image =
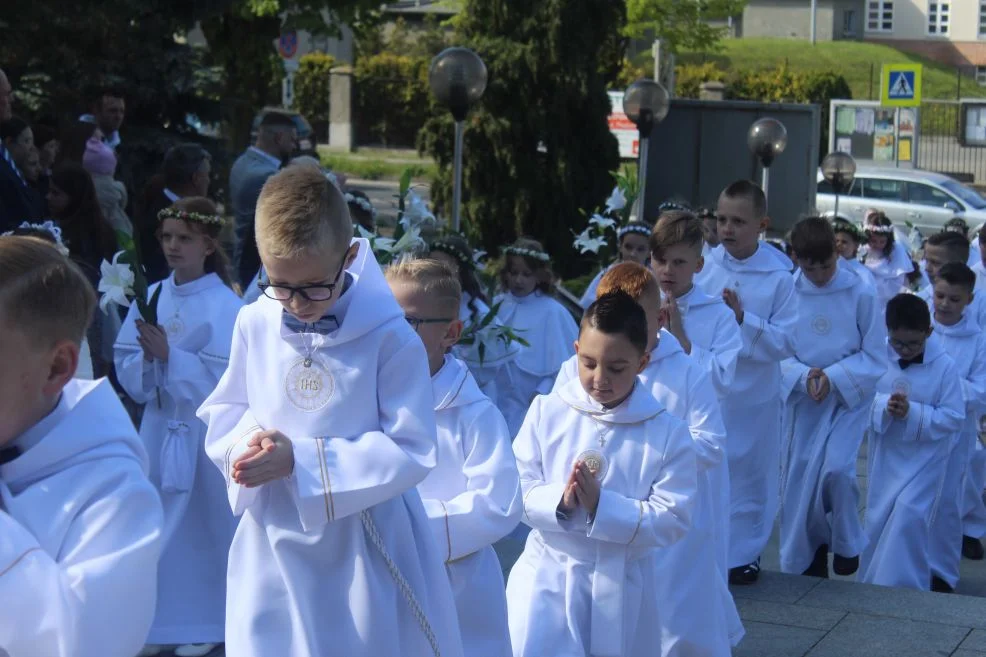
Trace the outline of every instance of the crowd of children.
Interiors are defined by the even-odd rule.
[[[782,571],[812,576],[850,575],[873,584],[950,592],[958,584],[960,558],[982,558],[986,461],[978,436],[986,405],[985,271],[980,258],[972,268],[965,227],[930,236],[920,269],[884,215],[868,215],[864,232],[847,221],[813,217],[799,221],[788,236],[791,258],[759,238],[770,224],[761,188],[743,180],[724,189],[714,212],[664,207],[654,226],[633,220],[619,230],[619,260],[601,271],[586,294],[580,323],[555,297],[550,254],[526,237],[504,248],[498,297],[481,287],[469,242],[455,234],[435,237],[421,256],[380,267],[368,240],[352,237],[354,224],[373,229],[372,205],[335,188],[317,167],[294,164],[269,179],[257,203],[256,242],[264,269],[250,304],[233,290],[218,237],[224,222],[208,199],[186,198],[161,213],[159,236],[172,275],[149,290],[158,318],[149,322],[133,304],[113,350],[119,385],[143,410],[137,432],[108,382],[73,379],[95,302],[85,275],[48,242],[26,234],[0,237],[0,355],[6,367],[0,390],[0,598],[18,601],[0,619],[0,655],[132,657],[174,648],[180,657],[206,656],[221,643],[235,657],[351,655],[721,657],[744,636],[729,586],[757,582],[761,556],[778,519]],[[520,524],[532,529],[506,583],[493,546]],[[507,326],[524,340],[460,343],[467,330],[495,323]],[[866,444],[869,486],[861,519],[856,457]]]

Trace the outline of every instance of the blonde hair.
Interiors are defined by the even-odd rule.
[[[695,253],[700,254],[704,240],[704,232],[702,226],[702,220],[690,211],[680,211],[676,210],[666,212],[661,215],[653,228],[649,242],[651,254],[659,258],[663,256],[664,252],[668,249],[679,244],[683,244],[692,249]]]
[[[8,236],[0,238],[0,307],[4,321],[4,328],[21,330],[39,347],[47,349],[65,339],[80,345],[90,323],[96,304],[96,295],[91,285],[79,268],[47,241],[35,237]]]
[[[458,318],[462,295],[462,290],[457,273],[447,264],[438,260],[421,258],[417,259],[403,260],[389,266],[384,273],[389,283],[407,283],[416,285],[426,294]]]
[[[341,192],[325,176],[320,168],[305,164],[288,166],[267,180],[261,191],[257,204],[255,224],[258,249],[261,253],[276,258],[292,258],[304,254],[337,255],[342,256],[350,246],[353,230],[348,206]]]
[[[639,302],[646,294],[659,294],[659,287],[656,279],[649,269],[637,263],[626,262],[618,264],[609,269],[600,281],[597,290],[597,298],[616,292],[622,292],[628,295],[634,300]]]

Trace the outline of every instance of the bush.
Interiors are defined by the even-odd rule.
[[[675,95],[683,98],[699,98],[702,84],[706,82],[724,82],[727,74],[713,63],[709,62],[698,65],[680,65],[675,68]]]
[[[358,59],[355,72],[356,84],[356,107],[355,116],[358,143],[413,147],[416,142],[418,132],[430,115],[430,93],[427,77],[430,60],[423,57],[413,57],[386,51]]]
[[[299,69],[295,76],[295,97],[294,108],[306,117],[312,124],[319,141],[326,142],[328,135],[330,92],[330,71],[337,64],[334,57],[325,53],[313,52],[299,58]]]

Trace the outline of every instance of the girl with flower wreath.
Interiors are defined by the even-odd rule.
[[[158,573],[157,610],[143,655],[153,655],[175,644],[177,657],[204,656],[224,641],[227,557],[235,527],[222,479],[217,477],[204,449],[206,427],[196,416],[196,410],[213,391],[227,367],[235,320],[243,302],[232,289],[227,259],[219,240],[224,221],[211,200],[201,197],[186,197],[160,212],[158,235],[171,275],[148,289],[149,300],[161,288],[157,301],[158,326],[143,322],[136,303],[132,303],[115,346],[115,362],[120,383],[134,402],[146,405],[139,430],[150,459],[149,475],[160,494],[166,515]]]
[[[502,321],[526,340],[529,346],[520,346],[516,358],[500,367],[496,377],[497,403],[507,422],[512,437],[517,435],[532,401],[537,394],[548,394],[562,365],[574,354],[574,344],[578,336],[578,327],[569,311],[552,296],[554,279],[550,257],[538,241],[528,238],[520,238],[514,244],[503,249],[503,266],[500,273],[500,280],[504,293],[494,298],[494,304],[499,303],[499,315]]]
[[[865,232],[867,244],[860,249],[861,260],[875,278],[878,307],[882,313],[890,299],[897,295],[906,285],[908,275],[914,271],[914,265],[906,247],[895,239],[895,233],[891,222],[883,212],[870,212],[865,220]]]
[[[650,260],[649,239],[652,227],[644,222],[631,219],[628,223],[617,228],[618,244],[619,251],[616,260],[599,272],[590,283],[580,301],[581,308],[586,309],[596,300],[598,286],[604,275],[614,266],[624,262],[633,262],[649,267]]]
[[[489,300],[483,290],[478,276],[474,252],[464,237],[457,234],[448,234],[435,239],[430,246],[429,258],[443,262],[457,272],[462,290],[459,317],[465,327],[464,332],[470,332],[470,327],[477,326],[490,314]],[[500,368],[517,357],[519,345],[514,342],[507,342],[497,339],[484,342],[478,338],[470,345],[457,344],[452,352],[467,365],[482,390],[495,404],[497,400],[496,376]],[[498,316],[492,323],[503,324]]]

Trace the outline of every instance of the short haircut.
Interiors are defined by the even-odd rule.
[[[437,260],[423,258],[403,260],[389,266],[384,273],[389,283],[398,283],[413,284],[417,286],[428,296],[454,317],[458,319],[462,294],[462,290],[458,275],[448,264]]]
[[[836,251],[834,229],[828,220],[817,216],[803,219],[796,224],[790,233],[789,242],[796,257],[800,260],[818,263],[826,262],[835,255]]]
[[[637,263],[625,262],[614,266],[607,271],[600,281],[597,290],[597,297],[616,292],[622,292],[639,302],[642,297],[649,293],[659,293],[659,287],[656,279],[649,269]]]
[[[268,179],[261,191],[256,208],[256,241],[261,254],[276,258],[290,258],[305,254],[320,254],[332,257],[344,254],[351,244],[353,231],[349,209],[341,191],[328,180],[320,168],[308,165],[293,165],[285,168]]]
[[[927,241],[926,246],[933,246],[943,248],[948,262],[956,262],[967,263],[969,256],[969,243],[964,235],[954,232],[943,231],[938,233],[932,234]]]
[[[931,329],[931,318],[928,304],[921,298],[911,293],[901,293],[892,298],[887,304],[885,316],[887,329],[891,331],[900,329],[925,332]]]
[[[767,200],[764,192],[762,188],[754,182],[747,180],[738,180],[725,188],[722,193],[722,197],[733,199],[746,199],[750,201],[756,218],[761,219],[767,216]]]
[[[92,286],[76,264],[60,253],[50,242],[34,237],[7,236],[0,238],[0,308],[5,321],[4,330],[22,330],[39,348],[49,349],[62,340],[69,340],[80,345],[92,319],[97,300]]]
[[[163,168],[165,183],[167,187],[171,188],[187,184],[195,174],[199,172],[204,161],[211,160],[211,156],[207,150],[197,143],[183,143],[170,148],[167,152],[164,159]]]
[[[296,129],[296,124],[290,115],[280,112],[267,112],[260,121],[259,127],[264,130],[273,129]]]
[[[976,274],[965,263],[955,262],[949,262],[941,267],[935,281],[943,281],[951,285],[957,285],[967,289],[971,294],[974,290],[976,282]]]
[[[692,248],[700,255],[704,242],[704,232],[701,221],[691,212],[678,210],[663,213],[659,218],[652,231],[649,243],[652,256],[660,258],[667,249],[679,244],[683,244]]]
[[[23,119],[18,117],[13,117],[4,121],[0,122],[0,141],[4,141],[8,139],[15,139],[21,135],[24,131],[31,127],[29,123]]]
[[[585,311],[580,326],[580,334],[589,327],[608,335],[622,335],[642,354],[646,351],[648,340],[648,328],[644,310],[631,296],[620,290],[601,296]]]

